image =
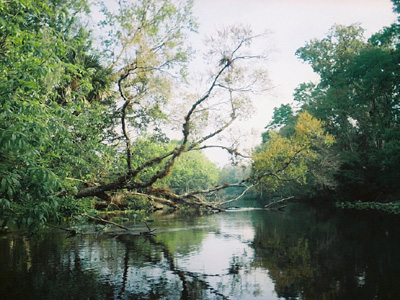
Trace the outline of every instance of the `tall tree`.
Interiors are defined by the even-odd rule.
[[[55,222],[62,217],[75,215],[93,196],[108,200],[114,192],[130,191],[165,197],[174,208],[177,202],[195,205],[205,205],[193,191],[178,195],[170,192],[163,194],[155,187],[159,181],[174,173],[173,166],[186,158],[187,153],[210,147],[205,143],[219,135],[237,119],[245,117],[250,105],[246,93],[255,91],[256,87],[265,88],[265,73],[258,67],[265,57],[251,52],[251,43],[257,37],[247,27],[235,26],[220,31],[208,41],[211,50],[207,54],[211,69],[201,91],[188,93],[190,81],[186,78],[186,65],[191,52],[186,43],[188,33],[196,27],[191,11],[192,2],[184,0],[153,0],[119,1],[113,7],[108,1],[100,7],[104,17],[98,30],[93,30],[92,36],[78,20],[83,18],[83,13],[89,13],[89,6],[85,0],[68,0],[25,1],[13,0],[0,3],[0,79],[2,111],[0,115],[0,197],[1,219],[29,226],[40,223]],[[180,120],[181,138],[173,147],[167,147],[166,126],[171,119]],[[230,149],[225,146],[211,145],[219,147],[237,155],[236,149]],[[178,114],[171,108],[171,103],[182,108]],[[142,147],[149,141],[149,151],[143,154]],[[95,42],[91,39],[100,36]]]
[[[0,2],[1,20],[1,47],[0,62],[2,71],[0,75],[0,98],[2,110],[0,116],[0,160],[0,185],[1,219],[13,221],[19,225],[31,226],[37,223],[57,218],[62,211],[67,212],[76,208],[70,197],[61,197],[61,195],[76,192],[75,182],[71,178],[84,181],[93,176],[98,176],[105,167],[113,162],[114,152],[103,143],[107,139],[104,124],[110,117],[102,114],[107,103],[93,102],[93,95],[98,95],[107,89],[107,82],[103,85],[105,89],[98,89],[96,76],[101,72],[107,73],[106,69],[98,64],[89,64],[91,39],[76,20],[79,12],[89,11],[85,1],[14,1]]]
[[[342,164],[341,170],[337,175],[341,190],[345,194],[352,198],[375,199],[385,194],[396,192],[396,182],[398,177],[394,170],[398,168],[398,160],[390,158],[394,147],[393,133],[398,131],[398,107],[399,103],[398,92],[399,57],[396,45],[396,26],[391,26],[374,35],[367,41],[362,38],[362,29],[357,26],[353,25],[348,27],[340,26],[334,27],[328,37],[321,40],[314,40],[297,51],[299,57],[310,64],[314,70],[321,78],[319,84],[304,84],[296,91],[295,98],[302,104],[302,108],[308,110],[315,116],[325,121],[328,131],[334,135],[337,142],[335,149],[339,153]]]

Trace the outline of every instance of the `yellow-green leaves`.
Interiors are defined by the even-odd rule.
[[[326,134],[323,128],[323,123],[312,116],[306,110],[298,115],[298,119],[295,126],[295,134],[293,138],[298,141],[298,143],[303,145],[303,147],[307,146],[312,146],[311,143],[320,142],[329,146],[334,143],[334,137],[328,134]]]
[[[269,138],[253,155],[253,179],[258,181],[263,184],[269,189],[274,190],[286,182],[294,180],[303,183],[306,181],[306,175],[309,169],[309,166],[317,156],[317,148],[330,146],[334,142],[334,138],[330,135],[325,133],[322,126],[322,122],[312,117],[309,113],[305,111],[299,114],[295,126],[295,133],[289,137],[285,137],[274,131],[269,131]]]

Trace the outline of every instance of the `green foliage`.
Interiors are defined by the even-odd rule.
[[[362,37],[363,30],[355,25],[349,27],[339,26],[334,27],[328,37],[321,40],[314,40],[297,51],[299,57],[310,64],[321,79],[318,84],[303,84],[296,90],[295,99],[302,105],[300,109],[307,110],[314,116],[324,121],[326,130],[334,136],[337,141],[333,149],[337,154],[342,167],[336,175],[339,185],[337,190],[349,198],[356,199],[374,200],[385,194],[389,195],[399,193],[397,171],[400,166],[397,157],[394,153],[400,150],[393,133],[399,131],[399,115],[398,78],[400,74],[398,44],[398,25],[394,24],[373,35],[367,42]]]
[[[91,200],[76,200],[72,195],[80,188],[86,185],[108,182],[120,174],[125,163],[119,147],[113,144],[117,141],[115,131],[116,120],[114,115],[116,95],[112,91],[117,69],[133,63],[138,72],[124,83],[132,97],[136,97],[135,106],[129,108],[129,119],[133,129],[139,134],[144,134],[151,124],[157,130],[165,117],[159,107],[170,98],[170,82],[165,75],[165,71],[183,73],[187,59],[188,50],[184,46],[186,31],[196,28],[190,13],[192,1],[136,1],[131,4],[123,3],[119,13],[115,14],[103,6],[105,17],[101,25],[108,30],[108,39],[103,40],[104,46],[123,49],[117,57],[107,57],[100,55],[92,45],[91,35],[77,20],[90,10],[85,0],[67,0],[25,1],[12,0],[0,3],[0,130],[0,219],[4,222],[3,227],[9,221],[32,230],[45,223],[63,221],[91,209]],[[216,180],[216,168],[200,154],[193,157],[182,157],[168,180],[170,185],[203,188]],[[138,139],[132,144],[134,167],[138,166],[148,159],[171,150],[174,145],[168,145],[163,134],[156,134],[149,138]],[[161,164],[142,171],[138,176],[140,180],[145,180],[163,168]]]
[[[133,168],[137,167],[150,159],[161,155],[164,153],[173,149],[173,145],[166,143],[162,141],[158,141],[155,136],[139,138],[132,143],[132,156]],[[146,168],[141,172],[138,177],[142,181],[147,180],[153,176],[162,169],[166,162],[161,162],[154,166]]]
[[[132,168],[140,167],[144,162],[172,150],[176,145],[170,143],[162,132],[162,127],[168,120],[164,107],[171,97],[174,80],[185,78],[186,67],[191,51],[186,45],[187,32],[197,29],[191,12],[193,1],[118,1],[116,11],[109,1],[100,4],[103,17],[96,31],[100,38],[94,44],[91,32],[79,20],[85,20],[91,5],[85,0],[46,0],[42,1],[24,0],[0,1],[0,161],[0,220],[9,221],[33,230],[48,222],[60,222],[87,211],[93,204],[92,199],[76,200],[73,195],[83,188],[107,184],[126,173],[127,158],[125,145],[121,144],[121,123],[128,122],[124,129],[135,137],[131,139],[126,135],[122,136],[129,147]],[[166,182],[178,190],[189,188],[205,188],[216,181],[217,173],[216,168],[198,152],[193,157],[183,156]],[[166,162],[161,159],[141,170],[134,180],[145,181],[164,169]],[[121,109],[121,97],[127,102]],[[117,84],[120,93],[114,92]]]
[[[99,28],[102,32],[99,38],[101,42],[101,49],[105,55],[104,59],[117,76],[127,75],[121,83],[121,87],[130,101],[128,108],[130,125],[130,129],[140,135],[144,134],[150,129],[159,132],[168,119],[162,109],[168,102],[172,95],[172,88],[174,81],[185,77],[187,70],[187,63],[192,52],[186,44],[186,39],[188,32],[196,30],[196,23],[191,12],[193,4],[191,0],[179,0],[149,1],[136,0],[132,1],[100,1],[100,7],[103,15],[99,24]]]
[[[292,181],[303,184],[312,178],[315,186],[319,180],[320,185],[329,184],[324,173],[328,167],[320,168],[323,166],[315,167],[319,164],[321,154],[334,143],[334,138],[330,135],[324,132],[323,123],[313,117],[306,111],[301,113],[297,116],[297,120],[294,126],[294,134],[286,137],[274,131],[268,131],[269,137],[265,143],[261,145],[253,155],[252,178],[257,182],[261,183],[261,188],[274,191]]]
[[[393,11],[398,14],[400,14],[400,1],[398,0],[391,0],[393,4]]]
[[[8,1],[0,3],[1,21],[0,100],[2,109],[0,115],[0,219],[33,229],[39,224],[60,221],[68,212],[80,210],[72,197],[60,197],[60,195],[76,191],[78,182],[91,181],[94,176],[102,176],[115,160],[115,153],[104,143],[109,136],[104,124],[112,117],[108,114],[104,114],[106,106],[99,102],[101,93],[109,88],[106,69],[97,64],[89,64],[87,50],[91,43],[88,36],[75,20],[73,13],[88,7],[84,1]],[[104,74],[103,83],[104,88],[99,88],[99,75]]]
[[[157,182],[155,186],[162,186],[167,187],[177,194],[195,190],[203,190],[211,187],[216,183],[219,175],[219,171],[215,165],[200,151],[191,151],[190,153],[186,153],[177,158],[168,175],[168,176]],[[132,145],[132,159],[134,168],[155,157],[161,156],[163,154],[174,149],[178,143],[175,141],[167,143],[164,140],[159,141],[156,135],[151,137],[137,139]],[[164,168],[166,161],[157,164],[152,167],[145,168],[138,176],[138,180],[145,181],[160,172]]]
[[[219,171],[215,165],[200,151],[193,151],[195,152],[187,153],[178,158],[171,171],[168,177],[165,178],[158,184],[170,187],[175,193],[182,193],[195,190],[204,190],[209,188],[216,184],[219,176]]]
[[[187,230],[177,230],[173,232],[161,233],[157,234],[156,240],[167,248],[169,252],[173,253],[176,255],[180,255],[189,253],[193,250],[194,246],[199,246],[205,237],[207,232],[204,230],[199,230],[194,232]],[[183,229],[187,225],[182,222]]]
[[[392,202],[388,203],[376,202],[367,202],[358,201],[354,202],[336,202],[335,205],[337,207],[347,209],[368,210],[378,210],[393,214],[400,214],[400,202]]]
[[[250,167],[243,165],[235,165],[227,164],[220,170],[219,175],[218,183],[222,185],[235,184],[239,183],[249,177],[250,171]],[[235,198],[242,194],[243,190],[243,187],[230,187],[225,189],[224,189],[219,192],[219,197],[227,200]],[[253,199],[257,197],[251,190],[243,197]]]
[[[262,134],[263,143],[266,143],[269,137],[269,130],[280,129],[280,134],[287,136],[293,135],[294,131],[294,125],[296,120],[292,107],[288,104],[283,104],[278,108],[274,108],[274,112],[272,121],[264,128],[268,130],[267,131]]]

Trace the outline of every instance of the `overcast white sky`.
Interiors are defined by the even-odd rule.
[[[317,79],[310,67],[296,58],[295,51],[313,38],[323,38],[334,24],[349,25],[357,22],[366,30],[365,34],[367,38],[373,33],[392,23],[396,20],[396,15],[392,11],[392,4],[390,0],[195,0],[194,14],[198,17],[200,37],[211,33],[222,26],[238,23],[250,25],[255,34],[267,30],[271,32],[270,40],[276,52],[269,63],[270,78],[275,88],[269,95],[257,100],[257,113],[247,125],[249,129],[253,128],[253,133],[259,135],[270,120],[273,112],[273,108],[291,101],[294,89],[301,83]]]

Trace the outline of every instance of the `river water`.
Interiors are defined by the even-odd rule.
[[[202,217],[184,216],[177,217],[167,216],[156,217],[151,226],[157,229],[155,237],[138,236],[122,232],[95,232],[68,237],[65,233],[54,232],[38,237],[29,238],[19,235],[0,235],[0,299],[294,299],[311,299],[315,300],[334,299],[364,300],[369,299],[400,299],[400,217],[375,213],[324,209],[292,203],[284,212],[275,212],[258,209],[241,209]]]

